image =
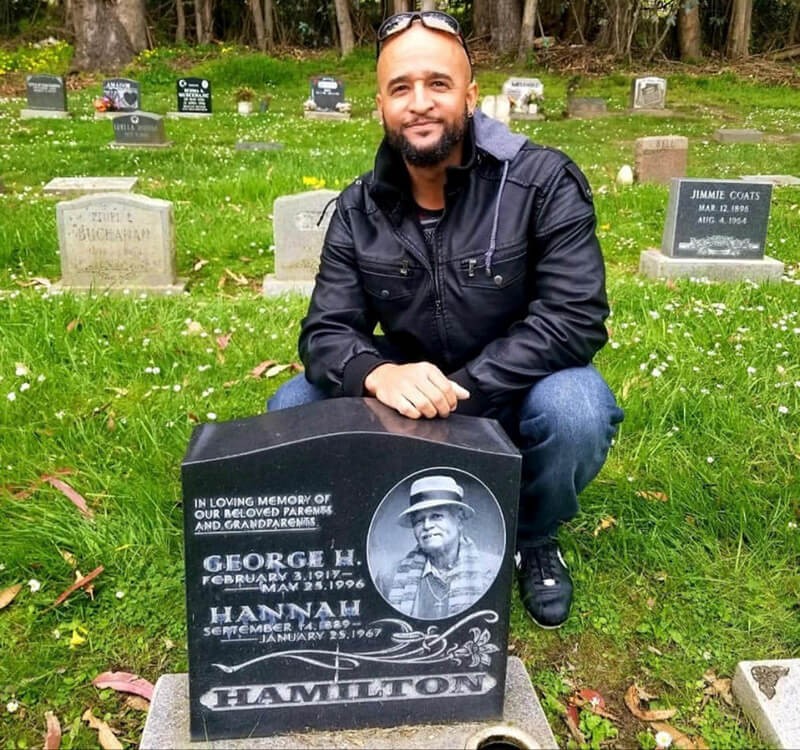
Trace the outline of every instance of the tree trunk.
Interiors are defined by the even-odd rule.
[[[580,44],[586,44],[586,35],[585,30],[587,22],[587,7],[586,0],[573,0],[568,3],[567,16],[564,21],[564,40],[567,42],[573,42],[576,36]]]
[[[428,11],[432,11],[436,10],[436,0],[422,0],[420,10],[424,12]]]
[[[492,22],[494,11],[493,4],[493,0],[473,0],[472,13],[472,23],[473,33],[476,38],[482,38],[486,39],[490,38],[492,30]]]
[[[73,0],[72,6],[75,40],[75,52],[71,68],[81,71],[116,71],[130,63],[137,54],[148,47],[144,0],[118,0],[113,4],[100,0]]]
[[[393,8],[392,13],[394,14],[403,12],[407,12],[411,10],[412,4],[411,0],[393,0],[392,4]]]
[[[726,51],[727,57],[731,59],[740,59],[749,56],[749,47],[751,32],[751,21],[753,0],[733,0]]]
[[[687,0],[680,3],[677,13],[677,28],[680,58],[683,62],[702,59],[702,44],[699,0]]]
[[[264,24],[267,49],[271,53],[275,49],[276,36],[274,13],[274,4],[273,0],[264,0]]]
[[[198,44],[208,44],[212,42],[213,38],[213,0],[195,0],[195,13],[197,37]]]
[[[352,53],[354,49],[354,37],[348,0],[334,0],[337,24],[340,37],[342,56],[345,57]]]
[[[262,11],[261,0],[248,0],[249,6],[253,20],[256,35],[257,45],[261,52],[266,52],[267,44],[264,23],[264,17]]]
[[[186,18],[183,0],[176,0],[176,11],[177,23],[175,39],[176,43],[180,44],[186,42]]]
[[[495,0],[495,9],[492,32],[492,45],[495,51],[501,54],[512,52],[518,49],[521,20],[520,8],[516,0]]]
[[[518,63],[526,61],[528,57],[533,51],[534,47],[535,29],[535,25],[538,7],[538,0],[525,0],[524,5],[517,58]]]

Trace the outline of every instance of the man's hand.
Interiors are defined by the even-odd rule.
[[[387,363],[380,365],[370,372],[363,383],[365,391],[387,406],[394,409],[402,415],[412,419],[442,417],[446,417],[456,409],[458,400],[469,399],[470,393],[457,383],[448,379],[439,368],[427,361],[402,365]]]

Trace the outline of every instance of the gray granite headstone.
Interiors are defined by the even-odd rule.
[[[630,105],[633,110],[664,109],[666,102],[667,81],[659,77],[650,76],[635,79],[632,83],[631,90],[631,98]]]
[[[732,180],[674,179],[670,183],[670,192],[661,250],[645,250],[640,257],[640,270],[644,275],[656,278],[690,277],[726,281],[749,279],[755,281],[780,281],[784,268],[782,263],[764,255],[772,188],[771,184],[747,182]]]
[[[172,146],[171,142],[167,141],[163,120],[164,116],[138,111],[133,113],[116,116],[112,121],[115,140],[111,145],[115,147],[141,147],[162,148]]]
[[[756,129],[744,129],[720,128],[714,134],[715,140],[721,143],[761,143],[763,140],[763,132]]]
[[[97,193],[118,192],[132,192],[138,181],[138,177],[113,177],[70,177],[54,178],[44,186],[43,193],[49,195],[74,196]]]
[[[105,193],[85,196],[57,204],[57,218],[62,277],[61,288],[76,291],[134,290],[158,293],[175,293],[183,290],[185,284],[176,275],[173,203],[143,196],[118,193]]]
[[[800,658],[781,660],[741,661],[737,666],[732,683],[732,692],[746,714],[756,727],[761,737],[769,746],[786,750],[800,748]]]
[[[102,86],[102,95],[110,101],[111,105],[111,110],[117,112],[132,112],[140,109],[141,101],[140,84],[135,80],[124,78],[113,78],[104,80]]]
[[[275,272],[265,279],[263,289],[265,295],[272,296],[291,291],[310,294],[317,271],[324,237],[334,209],[334,202],[339,193],[332,190],[317,190],[276,198],[273,208],[273,218],[275,253]]]
[[[36,117],[61,118],[68,118],[65,81],[63,77],[47,74],[26,75],[27,108],[21,111],[22,119],[28,119]]]

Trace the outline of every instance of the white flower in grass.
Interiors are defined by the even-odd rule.
[[[213,412],[209,412],[206,416],[211,421],[213,421],[217,419],[217,415]]]
[[[787,528],[791,530],[795,530],[798,528],[798,524],[795,522],[791,521],[787,523]]]
[[[7,399],[12,402],[16,400],[16,393],[12,391],[13,392],[11,392],[7,394]]]
[[[115,598],[120,599],[124,598],[125,594],[125,592],[121,590],[117,590],[115,593]]]
[[[789,408],[784,405],[779,405],[777,410],[779,411],[777,412],[784,415],[789,413]]]
[[[31,592],[35,593],[39,591],[41,587],[41,582],[35,579],[30,579],[27,584]]]
[[[29,371],[27,367],[22,363],[16,363],[15,368],[15,375],[19,377],[24,377],[28,375]]]
[[[172,386],[172,390],[177,393],[181,391],[182,387],[180,384],[175,384]]]
[[[753,375],[758,371],[755,367],[749,366],[746,371],[747,371],[747,374],[752,376]]]
[[[12,700],[7,703],[6,708],[9,713],[15,713],[19,708],[19,704],[16,700]]]
[[[651,371],[651,376],[655,378],[661,377],[662,373],[662,370],[657,367]]]
[[[714,463],[715,460],[713,456],[708,456],[706,459],[707,463],[710,464]]]
[[[41,375],[38,375],[36,380],[40,383],[45,381],[46,380],[46,376],[43,374],[39,374]]]
[[[30,387],[30,383],[26,382],[25,382],[21,384],[19,388],[20,392],[24,392],[28,390]]]
[[[61,410],[55,413],[55,417],[60,420],[63,420],[65,413],[63,410]]]
[[[53,638],[57,640],[61,638],[61,631],[57,628],[56,628],[51,631]]]

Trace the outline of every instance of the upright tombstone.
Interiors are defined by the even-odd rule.
[[[508,97],[504,95],[487,95],[481,100],[480,107],[481,111],[488,116],[501,122],[508,125],[511,118],[511,107]]]
[[[171,202],[120,192],[84,196],[57,204],[57,218],[62,277],[60,287],[72,291],[140,291],[169,294],[184,291],[185,281],[176,277],[176,266],[173,211]]]
[[[731,180],[673,179],[670,185],[670,192],[661,250],[645,250],[640,257],[640,273],[655,278],[693,277],[724,281],[753,280],[780,280],[783,272],[783,263],[764,255],[772,185]]]
[[[635,79],[632,83],[631,89],[630,106],[634,111],[639,110],[663,110],[666,105],[666,99],[667,81],[659,77],[650,76]]]
[[[54,119],[66,119],[71,115],[67,110],[67,103],[65,82],[63,77],[47,74],[26,75],[27,107],[20,112],[21,119],[43,118]]]
[[[140,84],[133,79],[121,78],[111,78],[103,81],[102,88],[102,96],[108,102],[106,111],[94,113],[97,118],[115,117],[120,113],[129,113],[141,109],[141,95]]]
[[[643,183],[650,183],[669,184],[673,178],[682,178],[686,176],[688,155],[688,138],[681,136],[652,136],[635,139],[635,164],[634,173],[637,181]]]
[[[264,296],[275,296],[288,292],[299,292],[310,296],[318,268],[324,237],[334,209],[334,202],[339,193],[332,190],[316,190],[293,195],[281,196],[275,200],[273,208],[273,219],[275,254],[275,273],[266,276],[263,286]]]
[[[339,79],[329,76],[319,76],[311,79],[309,99],[304,103],[304,117],[311,119],[323,119],[346,120],[350,119],[351,105],[345,99],[344,83]]]
[[[163,116],[155,114],[138,111],[133,113],[119,115],[113,119],[113,128],[115,140],[109,145],[114,148],[166,148],[172,146],[172,142],[167,140],[163,120]]]
[[[177,111],[167,113],[170,118],[206,118],[212,115],[212,99],[211,84],[208,79],[195,77],[187,77],[176,80]]]
[[[510,108],[510,119],[543,119],[539,111],[539,102],[544,98],[544,85],[538,78],[509,78],[504,82],[501,92],[508,100]]]
[[[503,714],[509,605],[512,582],[520,465],[520,455],[495,421],[457,416],[429,422],[410,422],[373,399],[334,399],[232,422],[204,424],[195,429],[182,466],[189,657],[189,703],[191,739],[253,738],[309,729],[322,730],[500,719]],[[449,584],[422,576],[426,554],[440,542],[411,527],[412,514],[445,505],[452,513],[452,525],[440,532],[458,534],[458,553]]]

